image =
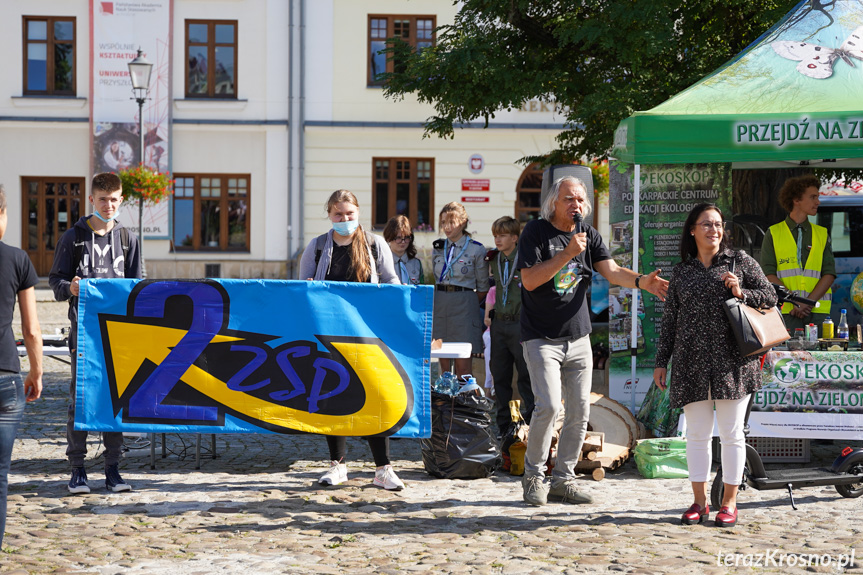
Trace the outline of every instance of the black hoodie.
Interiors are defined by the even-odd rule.
[[[73,297],[70,290],[71,281],[76,276],[83,278],[141,278],[140,253],[138,239],[133,233],[129,232],[128,259],[124,258],[124,252],[122,248],[120,229],[124,226],[116,221],[111,231],[104,236],[96,236],[88,223],[88,218],[93,216],[84,216],[79,219],[73,227],[64,232],[55,248],[55,257],[49,276],[49,284],[54,291],[55,299],[59,301],[70,301],[69,319],[77,322],[77,297]],[[75,254],[76,228],[84,231],[77,234],[85,238],[81,260],[78,265],[77,269],[73,269]]]

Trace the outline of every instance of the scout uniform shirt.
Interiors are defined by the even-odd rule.
[[[518,250],[517,244],[508,257],[496,249],[490,250],[485,257],[489,264],[490,270],[495,280],[496,292],[494,307],[495,313],[495,319],[510,321],[517,321],[521,310],[521,276],[520,271],[516,269]]]
[[[484,259],[487,252],[481,243],[473,240],[466,233],[455,244],[444,239],[435,240],[433,244],[432,261],[436,284],[456,286],[481,292],[487,292],[489,288],[488,275],[488,266]]]
[[[416,258],[409,258],[405,252],[401,257],[397,257],[394,253],[393,255],[395,271],[402,284],[407,285],[419,285],[423,283],[423,275],[422,264],[420,260]]]

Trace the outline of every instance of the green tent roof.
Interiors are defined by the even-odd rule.
[[[813,2],[803,1],[781,21],[740,54],[717,71],[653,109],[635,113],[621,123],[616,131],[612,156],[624,162],[642,164],[663,164],[717,162],[753,162],[761,164],[785,161],[859,159],[850,163],[863,166],[863,2],[856,0],[840,0],[816,10]]]

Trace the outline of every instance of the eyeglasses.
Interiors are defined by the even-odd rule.
[[[409,242],[413,239],[413,235],[408,235],[410,236],[396,236],[393,240],[393,241],[402,242]]]
[[[719,230],[724,230],[724,222],[717,222],[703,221],[705,222],[696,223],[695,225],[700,226],[706,233],[714,229]]]

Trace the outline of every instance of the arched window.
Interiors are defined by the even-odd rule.
[[[522,224],[539,217],[540,213],[541,201],[542,175],[543,171],[539,163],[533,163],[526,167],[522,173],[517,184],[516,191],[516,195],[515,218]]]

